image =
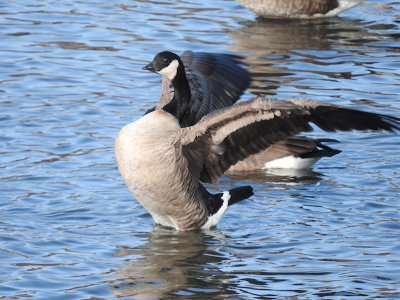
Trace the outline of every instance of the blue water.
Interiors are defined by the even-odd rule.
[[[178,52],[189,49],[198,51],[242,53],[255,79],[244,98],[251,98],[251,93],[272,95],[278,98],[303,97],[398,116],[400,109],[400,53],[399,30],[400,4],[395,1],[368,1],[336,18],[310,21],[270,21],[261,19],[232,0],[198,1],[28,1],[0,2],[0,140],[2,144],[0,166],[0,299],[109,299],[123,297],[133,299],[269,299],[306,299],[322,297],[328,299],[400,299],[400,133],[358,132],[326,134],[317,130],[312,136],[335,138],[342,142],[331,146],[344,151],[333,158],[321,160],[310,172],[292,173],[278,172],[242,174],[233,178],[223,177],[219,184],[207,186],[212,190],[223,190],[231,186],[250,182],[255,190],[255,196],[232,207],[213,231],[178,233],[154,226],[151,218],[129,192],[118,173],[113,152],[113,141],[120,127],[137,118],[156,103],[160,92],[160,77],[141,70],[157,52],[168,49]]]

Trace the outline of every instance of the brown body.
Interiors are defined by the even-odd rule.
[[[206,223],[208,216],[206,209],[201,199],[197,199],[198,181],[189,172],[187,160],[182,154],[182,150],[179,146],[179,141],[181,129],[176,119],[171,115],[165,112],[157,110],[123,127],[116,138],[115,145],[115,151],[119,169],[127,185],[138,201],[149,211],[156,223],[182,230],[187,230],[199,228]]]
[[[362,0],[237,0],[242,6],[247,8],[261,16],[271,18],[314,18],[329,17],[334,16],[345,10],[346,10],[364,1]]]

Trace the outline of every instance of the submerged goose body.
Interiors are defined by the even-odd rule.
[[[156,55],[151,63],[143,68],[163,75],[162,84],[162,90],[160,99],[155,109],[164,109],[172,113],[179,121],[181,127],[192,126],[205,115],[217,109],[229,106],[235,103],[239,97],[248,86],[250,82],[250,76],[247,71],[239,66],[240,57],[231,55],[185,51],[181,57],[167,50]],[[291,137],[290,139],[282,141],[233,165],[226,173],[232,173],[252,170],[276,168],[304,169],[309,168],[322,157],[330,157],[341,152],[327,146],[322,142],[339,142],[331,139],[318,140],[305,137]]]
[[[182,128],[176,118],[171,114],[163,110],[156,110],[129,124],[122,128],[115,141],[115,152],[119,170],[127,185],[139,202],[149,211],[156,223],[180,230],[191,230],[211,227],[217,224],[229,205],[252,196],[251,186],[240,187],[218,194],[210,194],[203,186],[200,181],[208,183],[216,183],[225,171],[238,162],[280,141],[285,140],[304,131],[312,131],[311,122],[325,131],[364,129],[379,130],[400,130],[400,119],[393,117],[360,111],[303,99],[276,100],[268,98],[257,98],[250,101],[238,103],[229,107],[212,112],[192,126]]]
[[[332,17],[363,2],[365,0],[237,0],[239,4],[261,16],[268,18],[294,18],[305,19],[327,17]]]

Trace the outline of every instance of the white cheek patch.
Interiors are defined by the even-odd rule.
[[[157,72],[160,74],[167,77],[171,80],[176,76],[177,71],[179,64],[178,60],[173,60],[168,66],[164,68]]]

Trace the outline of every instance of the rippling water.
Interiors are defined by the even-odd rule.
[[[251,181],[256,196],[231,208],[214,231],[179,233],[153,226],[152,219],[134,199],[124,184],[117,170],[113,152],[113,140],[119,129],[156,103],[160,89],[160,77],[140,70],[157,52],[167,49],[179,52],[188,49],[213,52],[237,52],[243,54],[254,77],[250,92],[283,98],[291,96],[303,97],[399,116],[400,72],[399,30],[400,4],[395,1],[367,1],[362,5],[329,20],[297,21],[262,20],[232,0],[200,1],[24,1],[0,2],[0,139],[2,143],[0,167],[0,298],[70,299],[149,298],[221,299],[312,298],[400,298],[400,135],[391,133],[356,132],[329,134],[342,142],[334,146],[344,152],[332,159],[321,160],[311,172],[293,173],[243,174],[234,178],[223,177],[220,184],[208,187],[217,190]],[[328,136],[317,130],[313,136]]]

